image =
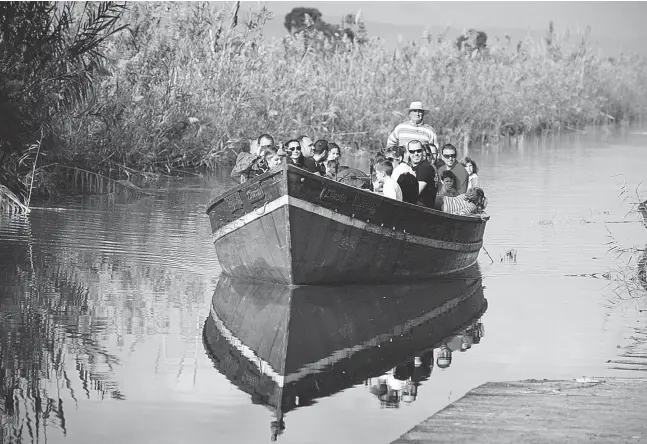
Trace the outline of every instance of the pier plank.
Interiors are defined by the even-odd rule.
[[[583,378],[571,381],[530,380],[526,381],[486,383],[469,392],[462,398],[416,426],[391,444],[450,443],[454,444],[467,442],[504,444],[513,443],[647,443],[647,379],[595,378]]]

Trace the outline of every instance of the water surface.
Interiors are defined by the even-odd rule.
[[[232,184],[224,172],[207,176],[168,180],[157,195],[129,202],[108,196],[77,198],[42,206],[27,217],[3,218],[0,222],[0,391],[0,435],[2,443],[47,441],[51,443],[178,443],[247,443],[268,442],[275,412],[243,390],[226,371],[214,364],[203,337],[220,271],[211,240],[204,204]],[[630,210],[637,186],[646,179],[647,137],[644,132],[626,130],[615,133],[596,132],[474,148],[469,153],[478,163],[492,218],[487,227],[480,268],[488,309],[480,319],[486,335],[466,352],[455,352],[449,368],[435,367],[419,386],[415,400],[385,406],[371,390],[369,381],[357,383],[285,413],[285,429],[278,439],[281,443],[388,443],[482,382],[501,380],[575,378],[583,376],[644,376],[647,362],[641,345],[646,337],[645,298],[631,298],[626,285],[636,254],[609,254],[610,246],[645,248],[647,233]],[[379,365],[369,359],[365,370],[372,377]],[[366,165],[366,158],[346,158],[351,164]],[[382,360],[396,354],[373,352]]]

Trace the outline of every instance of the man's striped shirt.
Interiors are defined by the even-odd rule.
[[[437,146],[437,139],[435,131],[430,125],[423,123],[419,125],[414,124],[409,121],[399,124],[390,134],[387,141],[387,148],[395,146],[403,146],[406,148],[409,141],[414,140],[418,140],[423,143],[432,143]]]

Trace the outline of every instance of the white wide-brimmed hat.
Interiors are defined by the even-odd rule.
[[[407,113],[413,110],[421,110],[425,114],[429,113],[429,109],[425,109],[421,101],[414,101],[413,103],[412,101],[407,111],[406,109]]]

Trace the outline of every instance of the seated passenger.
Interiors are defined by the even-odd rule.
[[[441,188],[439,191],[438,195],[455,197],[458,196],[457,184],[457,180],[455,175],[449,170],[446,170],[442,172],[440,177],[441,181]]]
[[[250,152],[253,154],[261,154],[266,148],[273,147],[275,144],[273,137],[271,135],[264,133],[266,134],[261,134],[252,146]]]
[[[468,174],[468,183],[467,188],[468,190],[472,188],[479,187],[479,183],[478,168],[475,162],[469,157],[465,157],[461,163],[465,168]]]
[[[339,162],[341,162],[341,150],[338,144],[332,142],[328,144],[329,148],[329,150],[327,160],[335,160]]]
[[[304,165],[305,169],[313,173],[318,174],[324,176],[326,172],[324,163],[328,155],[329,146],[326,140],[321,139],[316,142],[313,147],[313,157],[306,157],[304,160]]]
[[[482,189],[477,187],[469,190],[464,194],[454,197],[448,196],[442,197],[442,211],[452,214],[463,215],[477,215],[482,213],[487,205],[487,200]]]
[[[394,169],[391,178],[397,182],[400,175],[404,173],[409,173],[415,175],[412,169],[407,163],[403,162],[403,158],[405,150],[403,147],[396,146],[388,148],[385,153],[385,159],[392,162]]]
[[[408,142],[407,149],[411,159],[411,166],[415,173],[419,186],[419,203],[424,206],[431,208],[435,208],[437,190],[436,183],[436,171],[432,165],[425,159],[424,149],[421,142],[415,139]]]
[[[273,148],[268,148],[264,150],[263,155],[268,169],[272,169],[281,166],[282,162],[283,156],[281,156],[276,148],[272,147]]]
[[[265,171],[264,166],[264,159],[256,154],[242,152],[237,155],[236,163],[231,173],[231,178],[241,183],[241,184],[261,174]]]
[[[285,148],[288,155],[288,162],[296,166],[303,168],[304,162],[304,155],[303,157],[301,146],[297,139],[292,139],[285,143],[286,148]]]
[[[339,162],[336,160],[330,160],[326,161],[325,166],[326,171],[325,176],[326,177],[333,180],[337,180],[337,176],[339,169]]]
[[[385,160],[378,163],[375,167],[376,182],[378,182],[378,188],[382,188],[381,194],[389,198],[401,201],[403,200],[402,191],[397,182],[392,179],[391,175],[393,171],[393,164],[389,161]]]

